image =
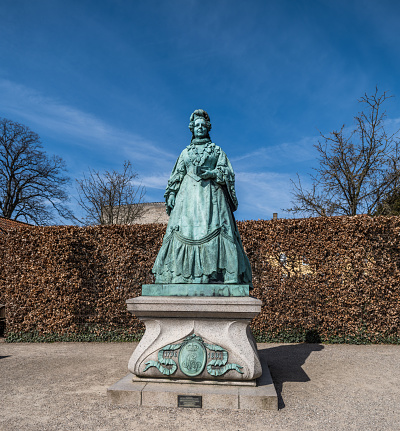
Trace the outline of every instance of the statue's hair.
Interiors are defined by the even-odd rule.
[[[206,124],[205,123],[208,133],[211,129],[211,125],[210,118],[207,112],[202,109],[197,109],[191,114],[190,119],[189,128],[193,134],[195,122],[195,120],[199,118],[203,118],[205,120]]]

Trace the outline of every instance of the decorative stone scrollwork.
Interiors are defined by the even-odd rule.
[[[155,367],[163,374],[169,376],[175,373],[179,366],[180,370],[189,377],[195,377],[202,373],[205,367],[210,375],[215,377],[221,376],[230,370],[234,370],[242,374],[242,366],[232,363],[228,363],[228,353],[223,347],[206,343],[200,336],[193,334],[184,339],[184,341],[178,344],[169,344],[158,351],[158,361],[151,360],[146,362],[144,372],[151,367]],[[177,356],[178,362],[172,359]],[[210,358],[211,360],[207,363]]]

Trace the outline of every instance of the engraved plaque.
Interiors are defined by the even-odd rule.
[[[181,395],[178,395],[178,407],[191,408],[202,408],[202,396]]]
[[[206,363],[207,357],[206,349],[200,342],[195,339],[193,339],[182,346],[180,350],[178,358],[179,366],[182,372],[186,375],[190,377],[196,376],[202,373],[204,369]]]

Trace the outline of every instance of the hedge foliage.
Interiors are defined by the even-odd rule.
[[[254,289],[252,295],[263,301],[262,313],[252,321],[252,329],[258,341],[363,342],[400,342],[400,217],[340,217],[238,222],[244,247],[252,265]],[[140,338],[144,328],[141,322],[127,312],[125,300],[140,295],[142,284],[154,282],[151,270],[165,231],[165,225],[150,225],[79,227],[40,227],[16,229],[0,237],[0,303],[6,303],[7,332],[9,341],[37,340],[41,341],[64,340],[132,340]]]

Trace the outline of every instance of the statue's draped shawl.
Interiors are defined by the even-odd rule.
[[[170,217],[163,243],[153,268],[157,283],[193,283],[221,277],[225,283],[251,283],[251,268],[247,257],[244,252],[240,237],[233,214],[238,205],[235,190],[235,178],[232,166],[222,149],[209,141],[200,157],[193,143],[183,150],[172,171],[165,193],[167,208]],[[203,180],[198,176],[205,170],[211,170],[216,178]],[[172,193],[176,197],[174,209],[168,208],[168,199]]]

